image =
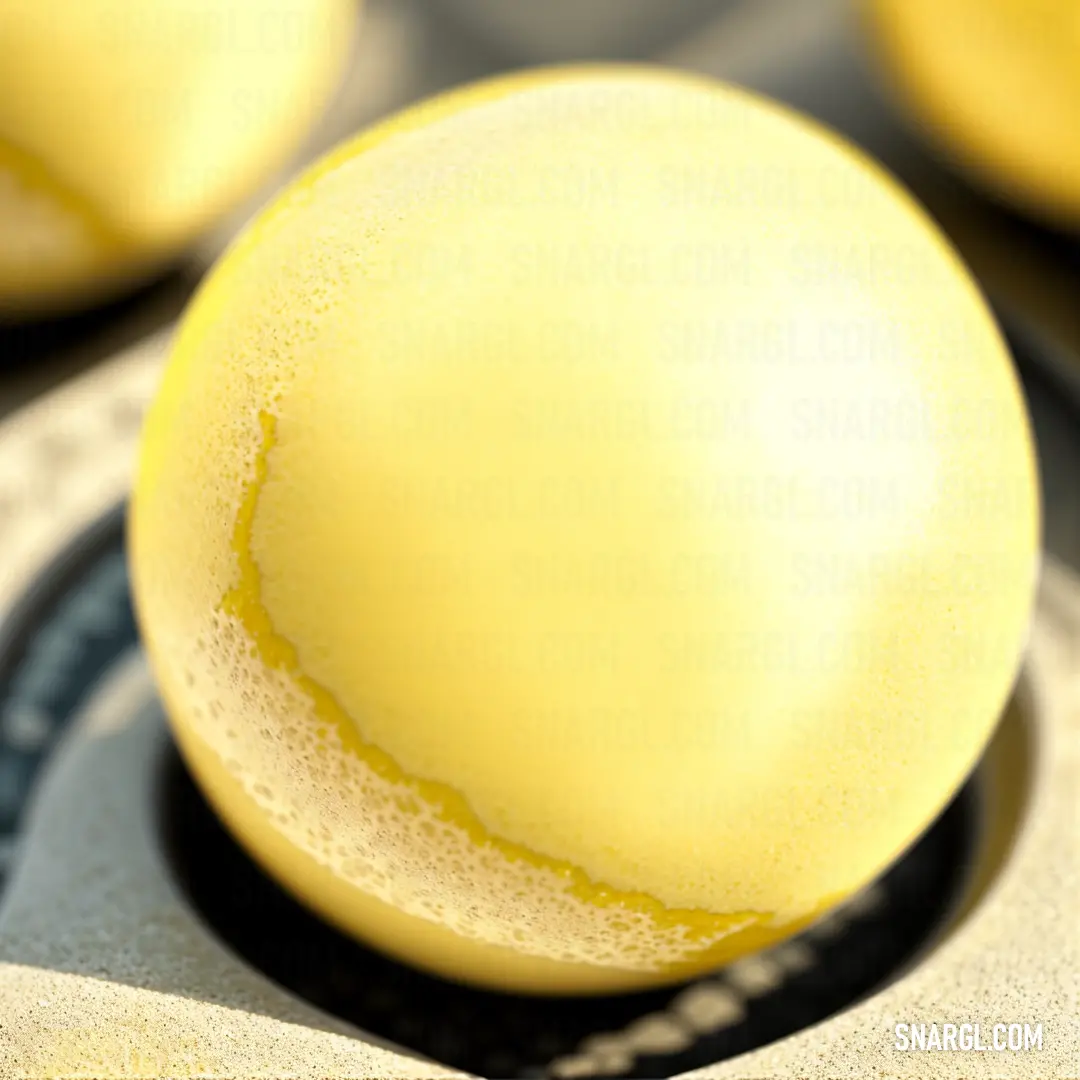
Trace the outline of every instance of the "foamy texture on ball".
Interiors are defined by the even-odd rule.
[[[463,937],[553,960],[652,972],[683,961],[760,920],[752,914],[730,919],[730,925],[710,935],[690,935],[686,925],[660,925],[648,914],[619,908],[605,909],[572,896],[568,877],[555,871],[510,860],[496,850],[479,847],[463,828],[442,819],[436,810],[404,784],[385,781],[361,760],[345,752],[289,678],[270,671],[251,657],[250,638],[237,621],[220,615],[196,642],[183,672],[186,702],[182,719],[212,747],[277,830],[334,874],[405,913],[445,926]],[[229,672],[226,681],[216,677],[221,668]]]
[[[794,139],[788,119],[754,111],[738,97],[674,79],[612,78],[543,86],[442,119],[416,134],[403,129],[293,192],[245,238],[210,282],[184,325],[163,395],[150,417],[143,467],[155,482],[140,488],[136,518],[135,588],[156,671],[174,720],[212,750],[283,837],[358,890],[470,939],[553,960],[652,972],[682,962],[742,928],[801,918],[828,898],[856,890],[925,823],[948,788],[973,762],[1011,679],[1022,625],[1003,616],[1029,589],[1030,555],[1021,544],[1001,555],[999,588],[968,602],[964,625],[987,624],[986,654],[965,678],[948,683],[947,704],[966,714],[947,725],[933,709],[914,709],[902,734],[849,718],[833,746],[826,737],[801,746],[802,774],[746,803],[747,819],[716,821],[717,848],[679,870],[660,849],[641,860],[643,905],[604,905],[575,892],[575,876],[560,865],[579,838],[566,831],[536,859],[518,859],[437,811],[408,781],[389,780],[341,742],[305,685],[305,675],[267,662],[267,641],[228,603],[232,595],[263,619],[249,585],[251,530],[242,521],[275,466],[267,422],[294,423],[334,350],[363,339],[363,320],[380,312],[355,312],[365,274],[393,271],[385,246],[482,214],[507,195],[549,217],[559,243],[558,205],[600,213],[618,190],[623,214],[664,212],[664,188],[675,181],[655,163],[678,161],[683,141],[735,148],[752,120],[759,146],[782,147]],[[810,169],[779,176],[747,166],[722,176],[734,240],[750,244],[740,278],[724,286],[747,309],[763,313],[799,294],[805,300],[790,317],[813,327],[817,304],[846,302],[862,314],[920,312],[905,330],[912,350],[946,350],[942,363],[963,364],[1000,349],[971,284],[911,225],[909,205],[823,144]],[[789,213],[827,262],[829,226],[816,220],[815,209],[840,207],[880,223],[882,247],[919,263],[919,278],[881,276],[868,293],[866,263],[792,283],[752,245],[779,213]],[[924,447],[871,445],[860,451],[897,476],[922,452],[922,474],[885,519],[854,515],[851,527],[903,559],[906,546],[923,544],[936,587],[949,589],[924,522],[940,509],[933,453]],[[989,515],[1031,514],[1031,477],[1023,421],[1016,411],[976,447],[969,442],[956,469],[987,454],[1001,459],[1018,503]],[[604,852],[602,837],[594,859],[575,867],[599,888],[615,880],[607,868],[634,866],[633,852]],[[663,918],[663,903],[712,896],[713,925]],[[659,244],[646,254],[653,281],[634,295],[644,304],[664,289],[672,248]],[[826,377],[830,355],[818,336],[814,372],[792,365],[777,386]],[[598,174],[563,172],[547,141],[557,137],[566,160],[595,162]],[[898,663],[919,661],[917,633],[896,645]],[[898,383],[914,401],[925,400],[924,371]],[[830,546],[829,527],[801,523],[809,542]],[[842,618],[845,600],[822,598],[822,618]],[[1005,363],[985,374],[1007,400]],[[760,696],[795,692],[761,679]],[[715,199],[706,182],[680,198]],[[929,673],[924,705],[944,684]],[[566,247],[564,266],[580,266],[581,251]],[[794,587],[790,568],[776,567],[782,588]],[[915,785],[906,766],[928,769]],[[809,677],[801,692],[825,691]],[[834,381],[827,392],[843,395],[845,382]],[[427,294],[437,303],[440,277]],[[887,370],[903,371],[902,355]]]

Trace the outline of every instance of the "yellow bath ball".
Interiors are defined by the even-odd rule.
[[[349,143],[291,188],[219,263],[188,311],[146,428],[131,516],[131,568],[144,640],[182,753],[223,819],[269,872],[333,924],[388,953],[449,978],[518,991],[577,993],[629,990],[679,980],[787,936],[878,874],[934,819],[977,761],[1012,687],[1028,625],[1039,552],[1037,477],[1026,411],[1011,360],[972,279],[925,213],[855,149],[779,107],[724,85],[643,67],[546,70],[478,84],[414,108]]]
[[[947,157],[988,190],[1048,224],[1080,231],[1080,5],[1074,0],[864,0],[873,53],[900,105]]]
[[[354,0],[83,0],[8,0],[0,5],[0,314],[16,316],[63,309],[105,296],[161,264],[265,182],[295,148],[327,102],[342,70],[358,10]]]

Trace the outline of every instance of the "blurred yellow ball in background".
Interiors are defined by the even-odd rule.
[[[503,989],[572,993],[631,990],[683,979],[785,937],[870,881],[929,825],[977,762],[1012,688],[1026,634],[1038,564],[1038,485],[1026,409],[1010,358],[971,277],[927,215],[883,172],[849,145],[780,107],[724,85],[647,68],[547,70],[467,87],[405,112],[338,150],[267,210],[213,271],[188,311],[146,428],[130,521],[131,571],[143,637],[182,752],[219,814],[259,861],[329,922],[406,961],[447,977]]]
[[[875,52],[903,110],[925,130],[945,155],[998,197],[1045,222],[1073,231],[1080,230],[1080,4],[1075,0],[865,0]]]
[[[358,8],[351,0],[82,0],[6,0],[0,7],[0,314],[50,313],[109,295],[166,261],[254,191],[283,165],[327,103],[344,67]]]

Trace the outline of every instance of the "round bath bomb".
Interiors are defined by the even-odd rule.
[[[269,872],[333,924],[400,959],[457,980],[526,992],[577,993],[626,990],[679,980],[786,937],[871,880],[928,826],[976,763],[1015,682],[1038,570],[1037,476],[1027,415],[1010,356],[967,270],[913,199],[855,150],[778,106],[723,85],[642,67],[546,70],[479,84],[415,107],[342,147],[267,210],[212,273],[186,315],[146,428],[131,516],[131,564],[142,631],[181,751],[222,818]]]
[[[1047,223],[1080,232],[1080,7],[1075,0],[864,0],[875,55],[898,102],[950,161],[995,195]]]
[[[0,5],[0,314],[25,317],[79,306],[114,293],[155,269],[269,179],[297,146],[328,100],[342,70],[356,13],[354,0],[122,0],[11,0]]]

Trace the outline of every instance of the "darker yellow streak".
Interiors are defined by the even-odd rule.
[[[577,866],[537,854],[524,846],[490,834],[461,794],[445,784],[408,775],[387,753],[363,739],[358,728],[331,692],[304,673],[295,646],[276,630],[262,601],[260,573],[250,548],[260,492],[269,472],[268,459],[276,440],[276,420],[269,412],[260,414],[262,441],[252,482],[247,487],[235,525],[232,544],[240,568],[239,583],[223,597],[220,610],[238,619],[244,625],[264,665],[287,675],[298,689],[309,697],[321,722],[338,735],[343,746],[381,777],[405,790],[399,803],[404,812],[416,812],[416,799],[430,805],[440,819],[463,830],[478,848],[493,849],[509,860],[554,873],[569,882],[569,892],[580,900],[600,908],[612,908],[648,916],[659,930],[683,929],[689,948],[686,959],[666,970],[699,970],[764,946],[797,929],[794,925],[779,927],[769,924],[770,915],[752,912],[720,914],[694,909],[670,909],[648,894],[624,892],[593,881]],[[726,934],[720,942],[701,948],[693,945]],[[804,925],[815,916],[800,921]]]

